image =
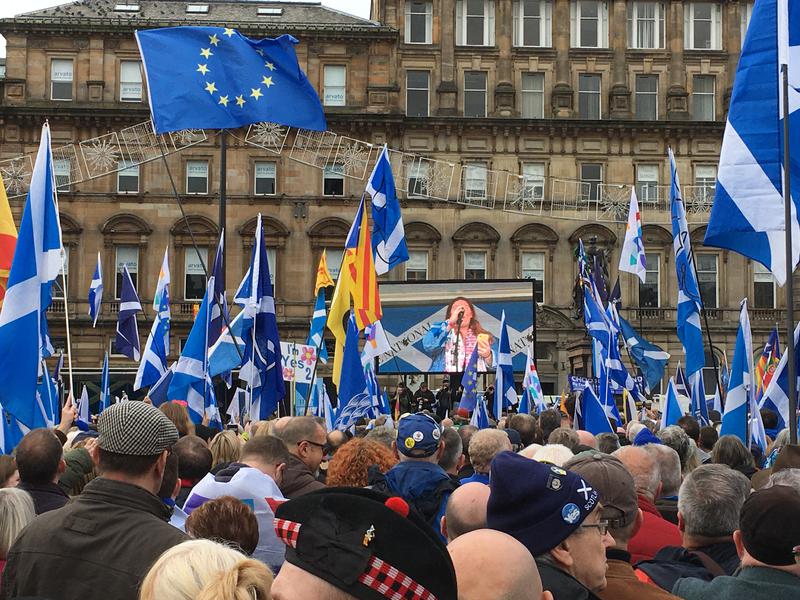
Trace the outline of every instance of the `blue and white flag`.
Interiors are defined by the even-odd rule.
[[[470,425],[477,427],[480,430],[489,428],[490,426],[489,418],[487,413],[486,402],[484,398],[477,399],[477,404],[471,418]]]
[[[509,338],[505,318],[505,311],[502,312],[500,327],[500,335],[496,360],[494,407],[495,418],[499,420],[502,416],[503,410],[504,409],[517,404],[518,399],[514,384],[514,376]]]
[[[766,432],[760,412],[755,398],[755,394],[751,392],[750,397],[749,414],[750,412],[748,432],[749,438],[747,447],[751,449],[754,444],[761,449],[762,456],[766,456],[767,450],[767,441]]]
[[[44,420],[46,425],[37,422],[37,426],[53,427],[57,423],[60,411],[60,404],[55,380],[51,377],[45,361],[43,361],[42,369],[43,373],[40,383],[37,389],[37,401],[40,402],[43,413]]]
[[[517,412],[529,415],[532,403],[535,408],[536,414],[538,414],[547,408],[545,402],[540,380],[538,374],[537,368],[533,356],[534,352],[533,343],[528,346],[526,370],[523,382],[523,397]]]
[[[670,358],[670,354],[646,340],[632,327],[630,323],[620,316],[619,321],[623,340],[633,360],[640,369],[645,380],[646,386],[648,392],[657,388],[663,377],[666,364]]]
[[[38,152],[24,209],[0,318],[0,403],[24,425],[32,427],[38,409],[35,400],[38,378],[42,374],[41,361],[52,353],[49,343],[46,314],[52,299],[51,290],[53,282],[62,269],[62,241],[56,201],[49,125],[44,124]]]
[[[673,153],[669,148],[669,155],[671,175],[671,213],[673,242],[678,288],[677,321],[677,334],[683,345],[686,362],[686,373],[689,377],[705,366],[705,359],[700,318],[702,303],[694,263],[684,204],[682,197]]]
[[[18,420],[16,419],[7,411],[0,406],[0,418],[3,420],[0,429],[0,451],[4,454],[11,454],[21,440],[25,433]]]
[[[102,277],[102,267],[100,254],[98,251],[97,258],[97,263],[90,286],[88,295],[89,311],[89,315],[92,320],[94,328],[101,311],[102,299],[104,287]]]
[[[709,425],[710,421],[708,411],[708,405],[706,399],[703,371],[702,369],[689,377],[689,381],[691,392],[690,414],[703,426]]]
[[[126,356],[138,362],[140,358],[140,346],[137,321],[136,317],[137,313],[142,311],[142,307],[128,270],[127,265],[123,265],[122,286],[120,298],[118,319],[114,347],[115,352]]]
[[[217,341],[209,350],[209,373],[212,377],[242,366],[245,341],[243,336],[252,333],[252,318],[248,317],[247,312],[243,310],[230,322],[230,329],[224,327],[220,337]]]
[[[153,405],[157,407],[168,401],[168,391],[177,366],[177,361],[172,363],[165,373],[159,380],[150,386],[147,395]]]
[[[109,359],[107,350],[104,354],[104,359],[101,372],[100,395],[99,409],[98,414],[102,413],[102,411],[110,407],[111,403],[110,386]]]
[[[85,423],[90,423],[91,418],[89,398],[88,391],[85,384],[83,385],[81,395],[79,399],[77,408],[78,418]]]
[[[226,297],[224,270],[224,229],[222,230],[210,276],[213,283],[213,302],[210,308],[209,336],[209,347],[213,346],[221,337],[227,323],[230,323],[230,315]],[[220,374],[229,390],[232,386],[232,373],[228,370]]]
[[[719,435],[735,435],[747,446],[749,442],[748,427],[748,412],[753,392],[753,358],[751,332],[749,318],[747,310],[747,298],[741,301],[739,325],[731,371],[729,389],[726,397],[725,408]]]
[[[323,287],[317,295],[315,306],[310,325],[309,334],[307,340],[307,345],[312,345],[317,348],[318,359],[325,365],[328,360],[327,350],[323,340],[325,324],[327,320],[325,290]]]
[[[785,167],[783,155],[783,109],[781,64],[787,64],[789,76],[788,107],[792,164],[789,168],[792,194],[792,263],[788,271],[793,271],[800,257],[800,161],[800,73],[800,5],[794,0],[759,0],[754,6],[737,67],[719,161],[716,193],[704,241],[704,245],[727,248],[759,262],[771,271],[779,285],[783,285],[787,278],[783,188],[783,172]]]
[[[136,375],[133,389],[137,390],[147,386],[151,386],[161,379],[167,370],[167,357],[169,353],[170,309],[169,292],[170,276],[168,260],[168,250],[166,250],[157,284],[154,304],[155,316]]]
[[[408,260],[409,256],[405,236],[400,205],[398,201],[388,153],[387,145],[384,144],[367,184],[366,191],[371,195],[372,215],[373,221],[372,242],[376,275],[384,274],[397,265]]]
[[[461,383],[463,390],[458,409],[459,414],[465,417],[475,410],[477,402],[477,364],[478,358],[477,343],[466,365]]]
[[[336,425],[337,429],[348,429],[355,421],[348,423],[346,427],[342,427],[340,420],[344,410],[351,402],[364,402],[363,395],[368,398],[372,407],[372,398],[369,392],[368,385],[363,368],[359,351],[359,333],[354,316],[351,314],[348,323],[348,327],[345,340],[344,353],[342,365],[342,376],[338,390],[338,416]],[[360,408],[357,412],[361,413]]]
[[[614,433],[614,431],[609,421],[607,411],[598,398],[591,386],[586,386],[578,401],[581,405],[581,428],[595,435],[606,432]]]
[[[679,419],[684,415],[678,399],[678,394],[675,383],[674,378],[670,378],[668,385],[662,416],[661,425],[662,429],[672,425],[676,425]]]
[[[789,391],[788,352],[784,351],[766,390],[762,396],[759,406],[760,410],[766,408],[775,412],[779,418],[778,431],[789,426]],[[795,327],[794,335],[795,353],[795,372],[798,377],[798,382],[795,389],[800,389],[800,322]]]
[[[629,211],[624,240],[620,255],[620,259],[618,267],[619,271],[629,272],[638,276],[643,284],[646,283],[646,260],[643,242],[641,217],[635,190],[632,186]]]

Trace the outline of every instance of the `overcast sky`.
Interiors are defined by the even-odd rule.
[[[25,12],[29,12],[62,4],[67,4],[72,3],[58,0],[0,0],[0,18],[10,17]],[[322,0],[322,4],[326,6],[365,18],[369,18],[370,0]],[[5,39],[0,35],[0,57],[5,57]]]

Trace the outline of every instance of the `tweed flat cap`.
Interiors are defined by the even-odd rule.
[[[141,456],[154,456],[171,447],[180,437],[174,424],[159,409],[140,401],[123,401],[115,404],[103,411],[99,417],[97,427],[100,435],[98,442],[100,449],[117,454]]]

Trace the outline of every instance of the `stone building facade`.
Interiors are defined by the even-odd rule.
[[[50,119],[54,148],[116,131],[149,118],[146,84],[140,70],[134,29],[187,24],[210,24],[236,28],[248,37],[294,34],[300,63],[323,100],[331,132],[454,165],[447,193],[434,198],[414,190],[422,170],[399,159],[397,172],[412,262],[390,273],[391,279],[539,278],[537,355],[545,393],[559,393],[569,372],[585,373],[588,354],[584,330],[571,311],[577,241],[581,239],[606,256],[614,280],[630,187],[635,186],[641,203],[650,272],[646,286],[627,273],[620,276],[624,314],[649,339],[673,352],[673,368],[682,354],[675,331],[676,290],[668,209],[668,146],[674,149],[687,205],[715,355],[732,354],[740,299],[750,297],[756,348],[779,319],[784,299],[768,274],[736,254],[702,246],[730,90],[752,3],[742,1],[536,0],[372,0],[371,21],[346,15],[315,4],[216,0],[84,0],[0,21],[0,32],[7,40],[7,63],[0,104],[0,161],[35,151],[42,120]],[[124,262],[134,271],[143,305],[152,297],[165,246],[170,248],[173,308],[172,358],[177,357],[202,286],[186,220],[209,259],[219,233],[220,136],[208,131],[207,141],[167,157],[168,171],[159,159],[75,184],[65,178],[59,197],[68,262],[68,301],[75,365],[95,373],[115,333],[115,273]],[[335,258],[340,251],[366,182],[309,166],[289,157],[291,138],[279,156],[245,143],[245,129],[228,135],[227,174],[228,289],[234,288],[244,273],[257,213],[264,214],[282,338],[303,341],[308,331],[316,264],[324,247]],[[96,329],[88,322],[86,295],[98,251],[106,274],[106,301]],[[63,339],[63,308],[54,308],[50,320],[55,339]],[[112,371],[131,371],[135,366],[124,358],[112,357]],[[173,196],[170,174],[189,214],[184,221]],[[154,312],[148,306],[140,323],[143,342]],[[18,219],[23,198],[14,197],[11,205]]]

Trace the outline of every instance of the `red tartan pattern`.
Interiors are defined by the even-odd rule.
[[[279,538],[287,545],[295,549],[301,528],[301,523],[299,523],[283,519],[275,518],[274,523],[275,531]]]
[[[387,563],[372,555],[366,572],[359,576],[359,581],[366,586],[376,591],[389,600],[436,600],[435,596],[423,586],[404,573]]]

